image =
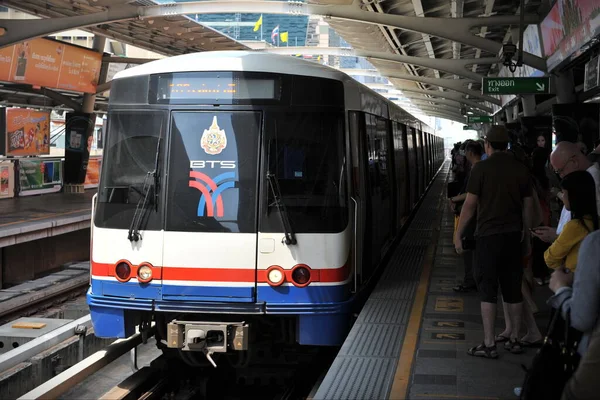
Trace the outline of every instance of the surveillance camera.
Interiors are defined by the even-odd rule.
[[[511,43],[508,43],[503,45],[501,50],[500,57],[504,59],[504,65],[508,66],[512,64],[512,59],[515,55],[517,53],[517,49],[516,45]]]

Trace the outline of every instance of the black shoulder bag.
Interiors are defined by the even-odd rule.
[[[577,352],[577,346],[581,338],[581,333],[570,327],[570,312],[566,316],[566,320],[561,317],[561,304],[552,317],[543,343],[533,359],[529,369],[522,365],[526,372],[526,376],[522,387],[520,400],[560,400],[565,385],[576,369],[579,362],[579,356]],[[564,325],[564,331],[557,329],[557,325]]]

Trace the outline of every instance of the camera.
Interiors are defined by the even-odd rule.
[[[517,46],[511,43],[507,43],[503,45],[499,56],[504,60],[503,63],[504,66],[512,66],[512,60],[515,55],[516,55],[517,51]]]

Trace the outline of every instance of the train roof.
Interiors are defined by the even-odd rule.
[[[265,72],[300,75],[333,79],[343,81],[350,79],[347,75],[333,68],[293,57],[262,52],[250,51],[211,51],[186,54],[152,61],[117,73],[113,79],[162,73],[200,71],[238,71]]]
[[[388,107],[390,114],[394,115],[403,116],[406,123],[418,124],[427,127],[427,131],[431,131],[428,125],[418,119],[380,94],[363,85],[348,75],[334,68],[317,63],[289,56],[257,51],[211,51],[186,54],[165,58],[149,62],[117,73],[114,78],[115,80],[124,78],[163,73],[203,71],[231,71],[264,72],[297,75],[325,78],[341,81],[348,87],[355,87],[360,93],[373,96]]]

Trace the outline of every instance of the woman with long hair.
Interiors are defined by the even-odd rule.
[[[565,226],[562,232],[549,248],[545,252],[544,256],[546,263],[550,268],[555,269],[565,267],[572,271],[576,271],[579,248],[582,242],[587,235],[593,231],[598,230],[599,226],[598,214],[596,202],[596,187],[595,182],[591,175],[586,171],[576,171],[567,175],[563,180],[561,184],[564,195],[563,201],[566,209],[571,212],[572,219]]]

